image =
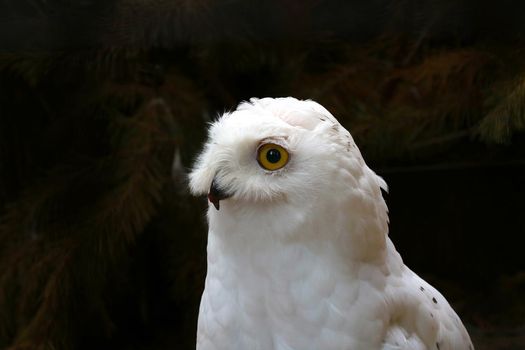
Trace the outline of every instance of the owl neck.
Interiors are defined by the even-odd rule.
[[[324,278],[323,276],[337,276],[345,282],[350,284],[357,283],[364,278],[361,274],[368,269],[379,271],[390,265],[385,262],[389,255],[395,254],[391,244],[384,245],[367,239],[368,247],[361,249],[354,247],[351,240],[345,239],[338,240],[306,239],[300,239],[293,237],[284,240],[280,239],[252,240],[241,241],[235,240],[225,232],[216,232],[212,230],[209,235],[208,248],[208,275],[222,280],[224,285],[240,294],[245,293],[251,295],[266,294],[264,290],[252,290],[266,286],[279,289],[281,285],[284,293],[291,292],[285,288],[291,283],[305,284],[305,289],[312,278]],[[365,240],[360,233],[358,240]],[[353,243],[362,244],[362,241]],[[252,233],[257,233],[255,229]]]
[[[209,251],[215,249],[220,249],[211,253],[223,254],[246,261],[259,259],[263,262],[279,257],[286,263],[288,258],[292,259],[306,256],[319,258],[323,261],[329,262],[342,261],[346,264],[350,261],[383,264],[388,248],[387,241],[388,221],[386,210],[382,210],[384,203],[381,197],[379,206],[340,202],[338,208],[322,204],[299,213],[295,210],[290,210],[290,206],[262,208],[252,211],[246,208],[239,209],[226,202],[219,212],[211,207],[209,212],[210,228],[210,241],[214,241],[220,248],[209,247]],[[299,257],[297,252],[304,252]]]

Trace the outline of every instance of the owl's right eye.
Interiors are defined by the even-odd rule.
[[[288,163],[289,155],[288,151],[283,147],[279,145],[271,143],[261,145],[258,149],[257,154],[257,160],[260,166],[266,170],[273,171],[280,169]]]

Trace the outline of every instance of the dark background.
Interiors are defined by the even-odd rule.
[[[369,165],[389,183],[390,235],[408,265],[444,292],[467,325],[477,349],[525,349],[525,274],[523,200],[525,192],[525,62],[524,57],[525,3],[515,1],[389,0],[359,1],[313,0],[298,1],[184,0],[0,0],[0,349],[194,349],[197,310],[205,274],[206,200],[189,196],[184,177],[203,141],[207,122],[249,97],[288,96],[313,99],[324,105],[350,130]]]

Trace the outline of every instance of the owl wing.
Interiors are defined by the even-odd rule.
[[[409,269],[406,266],[401,277],[401,282],[390,288],[388,304],[392,305],[390,317],[391,322],[386,331],[382,350],[423,350],[427,349],[442,350],[470,350],[474,349],[468,334],[460,319],[444,297],[433,287],[422,279]]]
[[[382,350],[425,350],[426,348],[423,342],[417,334],[409,334],[405,328],[401,326],[397,325],[392,325],[388,330],[384,342],[382,346]]]

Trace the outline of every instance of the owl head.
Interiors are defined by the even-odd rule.
[[[382,200],[380,187],[386,188],[385,182],[367,167],[349,132],[323,107],[316,102],[288,97],[255,99],[240,104],[235,111],[223,115],[211,125],[205,146],[190,174],[190,189],[194,195],[208,195],[210,203],[209,216],[235,216],[238,220],[249,219],[252,223],[261,218],[268,223],[277,220],[293,223],[304,222],[321,211],[333,211],[345,201],[370,196]]]

